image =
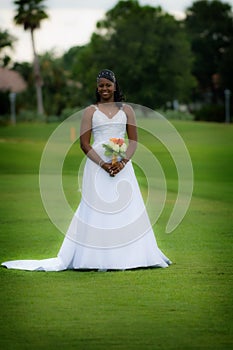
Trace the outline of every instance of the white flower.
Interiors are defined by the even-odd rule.
[[[115,152],[119,152],[119,145],[118,144],[114,144],[112,147]]]
[[[127,147],[127,146],[124,142],[121,147],[121,151],[124,152],[126,151]]]
[[[113,149],[115,145],[116,144],[112,141],[111,142],[110,140],[108,145]]]

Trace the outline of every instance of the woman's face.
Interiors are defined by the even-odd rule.
[[[99,93],[101,102],[114,102],[114,98],[115,84],[111,81],[107,79],[103,78],[100,78],[97,84],[98,93]]]

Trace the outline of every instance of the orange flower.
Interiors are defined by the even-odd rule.
[[[124,139],[120,138],[110,138],[110,142],[111,141],[114,143],[119,145],[119,146],[123,145],[124,141]]]
[[[122,146],[124,142],[124,139],[119,138],[117,144],[118,142],[119,146]]]

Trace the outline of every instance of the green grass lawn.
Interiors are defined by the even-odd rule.
[[[174,263],[167,269],[143,269],[102,273],[93,271],[86,272],[70,271],[45,273],[0,269],[1,299],[0,349],[34,349],[78,349],[82,350],[109,349],[179,349],[184,350],[195,349],[232,349],[232,253],[233,215],[232,211],[233,199],[233,125],[177,121],[173,123],[182,136],[189,150],[193,163],[195,180],[193,198],[188,212],[182,222],[172,234],[164,234],[165,227],[174,202],[177,185],[175,169],[164,148],[150,142],[150,137],[140,132],[140,142],[153,150],[163,165],[168,181],[168,195],[165,209],[154,228],[159,246]],[[38,177],[40,159],[45,143],[57,125],[30,124],[4,127],[0,128],[0,177],[1,199],[0,203],[1,233],[0,260],[42,258],[55,257],[59,249],[64,237],[49,220],[41,202]],[[80,197],[77,188],[76,174],[78,165],[83,156],[76,143],[71,149],[64,164],[63,181],[67,198],[73,208],[77,207]],[[146,192],[145,181],[139,169],[135,169],[144,195]],[[151,120],[145,120],[145,126],[150,127]]]

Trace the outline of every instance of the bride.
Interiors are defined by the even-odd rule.
[[[117,81],[113,72],[105,68],[97,75],[96,104],[85,108],[81,124],[80,141],[81,147],[87,158],[84,170],[82,189],[82,199],[72,219],[66,235],[57,257],[43,260],[20,260],[3,262],[2,266],[13,269],[37,271],[60,271],[68,269],[96,269],[101,271],[112,270],[122,270],[143,267],[167,267],[172,263],[158,248],[152,227],[149,220],[132,165],[131,160],[137,145],[137,130],[134,112],[130,106],[122,103],[122,95]],[[112,161],[102,144],[109,146],[109,139],[123,144],[126,136],[128,145],[126,151]],[[120,149],[118,144],[115,149]],[[93,135],[93,143],[90,142]]]

